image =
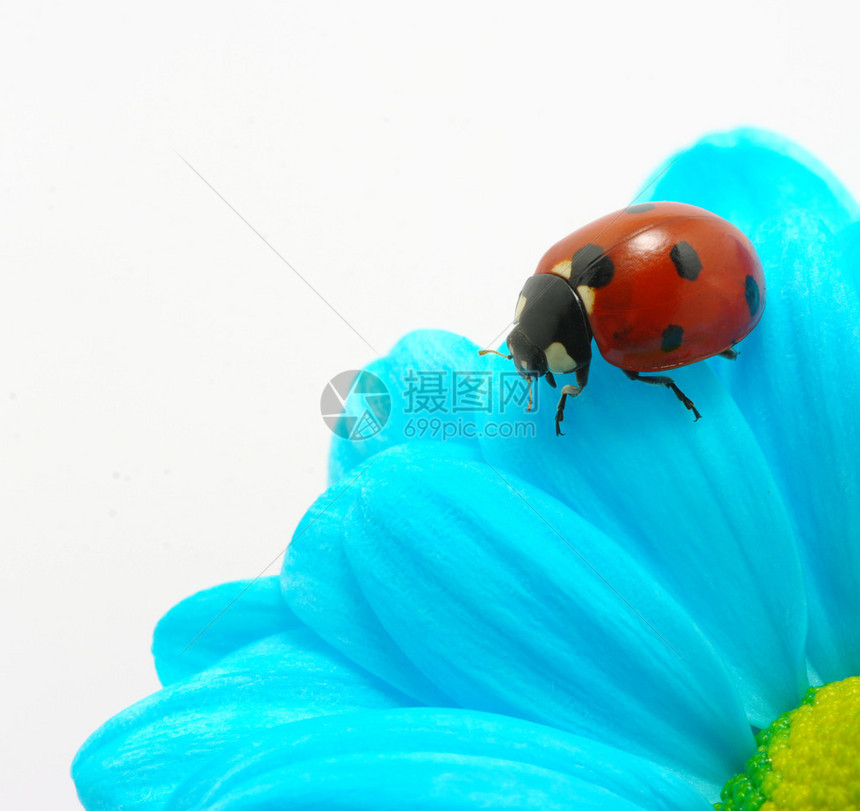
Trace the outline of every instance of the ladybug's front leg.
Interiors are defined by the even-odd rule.
[[[569,384],[564,386],[561,391],[561,396],[558,405],[555,419],[556,425],[556,436],[563,436],[560,429],[560,425],[564,418],[564,410],[567,397],[575,397],[581,394],[587,383],[589,367],[588,365],[576,369],[577,386]]]
[[[666,376],[654,376],[644,377],[637,371],[623,370],[630,380],[636,380],[654,385],[661,385],[671,389],[679,400],[690,410],[694,413],[694,421],[700,419],[701,415],[695,407],[694,403],[682,392],[670,377]]]

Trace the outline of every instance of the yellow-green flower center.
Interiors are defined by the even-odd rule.
[[[721,802],[714,806],[719,811],[856,811],[860,808],[860,676],[809,690],[799,707],[778,717],[771,725],[755,737],[759,748],[747,764],[746,772],[733,777],[721,791]]]

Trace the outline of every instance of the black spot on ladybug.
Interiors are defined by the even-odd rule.
[[[653,210],[655,207],[654,203],[642,203],[629,206],[625,209],[625,213],[630,214],[635,214],[644,213]]]
[[[745,297],[751,316],[755,316],[760,307],[761,298],[759,286],[754,277],[747,274],[745,281]]]
[[[671,248],[670,257],[678,273],[682,278],[695,281],[703,267],[700,259],[696,251],[688,242],[683,241],[677,243]]]
[[[678,325],[671,324],[662,332],[662,339],[661,350],[665,352],[670,352],[676,350],[681,346],[683,338],[683,328]]]
[[[575,252],[572,258],[571,267],[570,284],[574,289],[578,286],[583,285],[591,287],[603,287],[612,280],[614,273],[614,265],[611,259],[605,255],[602,248],[595,244],[587,244]]]

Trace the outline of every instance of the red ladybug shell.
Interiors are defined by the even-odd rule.
[[[567,279],[583,299],[594,338],[602,355],[612,365],[631,371],[659,371],[693,363],[723,352],[746,336],[759,321],[765,304],[765,284],[761,263],[752,245],[742,232],[717,215],[695,206],[670,202],[658,202],[631,206],[587,224],[552,247],[540,261],[536,274],[554,273]]]

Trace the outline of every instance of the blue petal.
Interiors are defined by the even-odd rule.
[[[843,261],[843,268],[846,283],[851,283],[856,291],[860,286],[860,267],[857,262],[857,258],[860,254],[860,222],[855,222],[837,234],[842,251]]]
[[[800,212],[766,224],[755,234],[768,279],[768,303],[761,324],[744,344],[743,354],[736,364],[726,364],[722,372],[732,393],[756,433],[792,512],[806,575],[810,617],[808,651],[812,668],[824,682],[860,673],[860,429],[857,418],[860,395],[860,308],[853,276],[860,261],[858,244],[845,241],[845,250],[820,218]]]
[[[750,720],[760,727],[798,702],[806,687],[805,643],[806,615],[801,568],[790,519],[768,463],[741,411],[706,363],[672,371],[672,377],[704,415],[696,423],[668,390],[628,380],[620,371],[595,358],[588,389],[567,405],[563,438],[554,436],[554,404],[546,395],[537,413],[519,416],[518,425],[533,425],[535,437],[523,435],[499,439],[484,437],[480,444],[486,460],[501,471],[510,471],[544,489],[610,536],[682,605],[718,651],[735,680]],[[753,369],[756,365],[744,352],[736,366]]]
[[[373,612],[361,587],[354,575],[343,547],[343,540],[350,508],[369,467],[365,464],[349,472],[318,499],[302,520],[286,552],[281,577],[284,598],[296,615],[337,650],[370,672],[411,697],[419,704],[450,706],[452,700],[417,670],[387,633]]]
[[[346,662],[307,629],[297,629],[250,644],[224,659],[219,665],[144,699],[111,719],[90,737],[75,757],[72,771],[81,801],[87,809],[156,809],[161,808],[177,784],[224,752],[245,753],[256,734],[291,722],[319,715],[362,709],[400,707],[408,704],[404,697]]]
[[[153,653],[159,678],[165,686],[208,668],[229,654],[250,643],[297,626],[298,621],[288,608],[280,593],[278,577],[229,582],[200,592],[180,602],[164,616],[155,629],[153,644]]]
[[[738,698],[717,656],[673,600],[618,545],[553,498],[508,474],[501,476],[485,463],[475,462],[468,450],[436,443],[414,443],[379,454],[347,496],[356,502],[344,525],[345,550],[366,600],[391,638],[417,667],[461,706],[513,715],[592,735],[665,764],[702,783],[720,784],[741,765],[752,738]]]
[[[410,710],[389,712],[369,712],[299,722],[269,737],[255,753],[212,765],[179,789],[171,809],[231,809],[271,807],[374,809],[463,809],[508,807],[546,809],[595,808],[664,810],[710,808],[704,799],[671,773],[616,749],[546,727],[509,718],[465,711]]]
[[[230,791],[219,791],[202,806],[178,804],[174,809],[194,808],[209,811],[231,811],[293,808],[348,811],[398,809],[461,811],[499,807],[564,811],[571,808],[618,811],[641,811],[641,807],[624,801],[605,790],[585,784],[568,776],[517,763],[467,756],[456,757],[421,752],[383,755],[373,754],[295,764],[280,763],[253,783],[243,784]]]
[[[473,445],[475,440],[467,436],[470,432],[466,426],[474,423],[474,412],[458,410],[456,392],[457,380],[473,371],[479,375],[485,373],[487,367],[477,355],[478,347],[465,338],[447,332],[434,330],[418,330],[403,337],[388,355],[368,365],[366,369],[379,377],[392,395],[391,414],[384,428],[376,435],[364,440],[333,438],[329,462],[331,483],[335,483],[358,464],[384,449],[415,439],[450,439],[457,443]]]
[[[643,199],[680,201],[700,206],[728,219],[749,235],[766,219],[800,209],[814,211],[834,229],[842,228],[860,216],[860,208],[849,192],[823,164],[796,144],[777,134],[757,129],[745,128],[707,136],[691,148],[677,154],[655,175],[660,178],[655,185],[646,189]]]

